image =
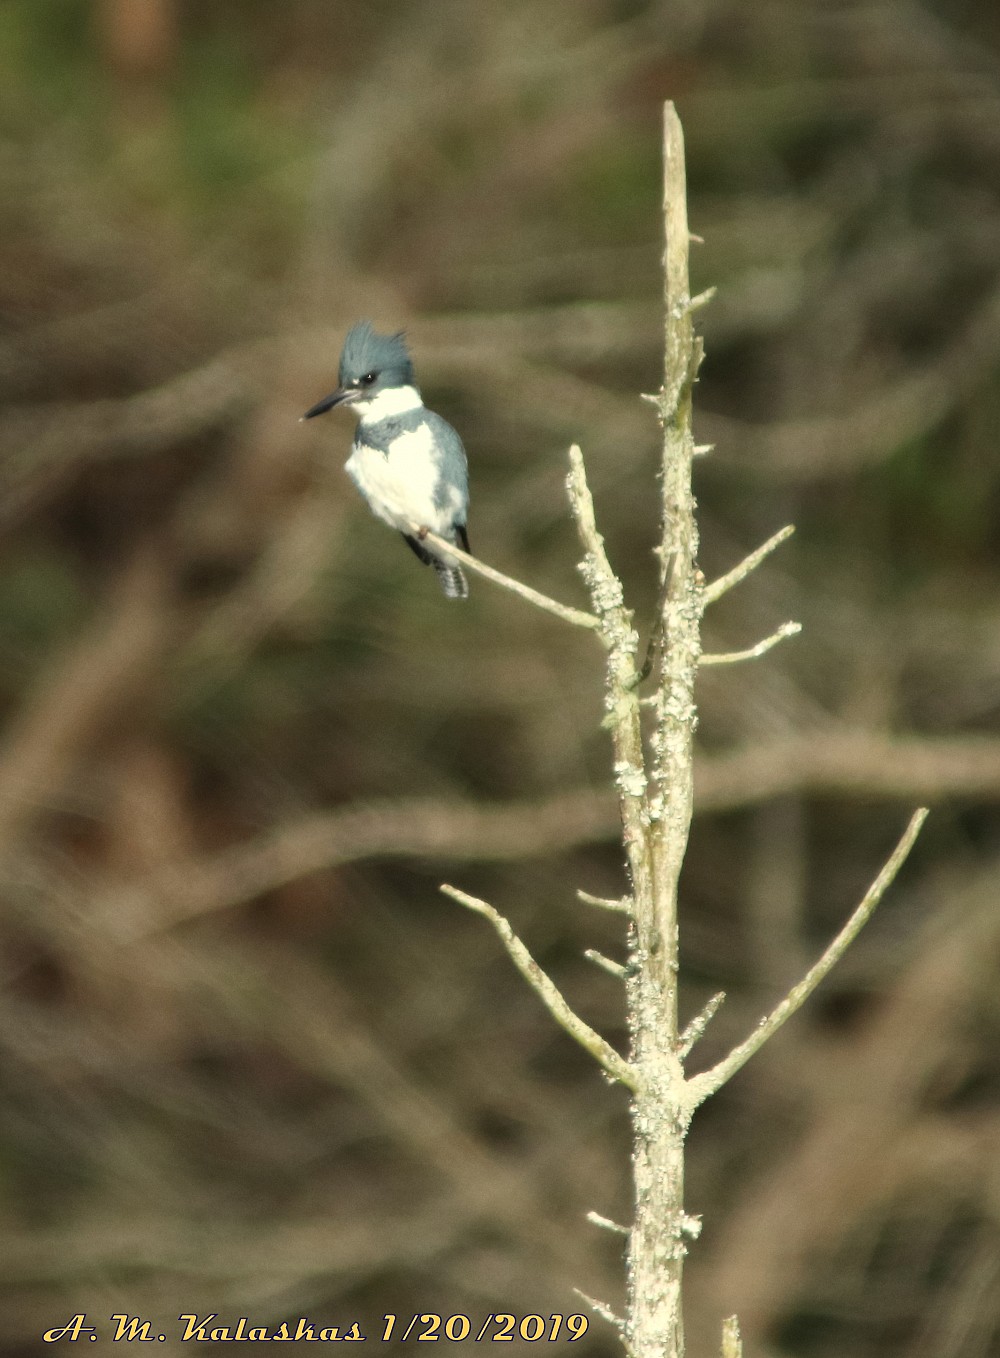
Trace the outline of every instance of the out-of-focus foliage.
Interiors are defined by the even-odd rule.
[[[628,1220],[627,1110],[523,988],[490,932],[436,893],[445,877],[498,904],[588,1021],[623,1043],[621,995],[581,950],[622,954],[617,922],[574,901],[574,886],[610,896],[624,891],[593,643],[480,581],[457,607],[356,499],[341,471],[352,429],[346,414],[300,426],[297,416],[330,386],[344,329],[359,316],[408,331],[426,399],[460,428],[471,456],[475,551],[566,601],[583,602],[563,493],[566,444],[582,443],[606,538],[645,633],[655,594],[657,427],[639,396],[660,373],[659,115],[665,97],[677,101],[688,139],[696,286],[720,288],[702,319],[708,355],[697,390],[703,569],[715,576],[788,520],[797,537],[707,617],[706,649],[738,649],[795,616],[805,633],[752,666],[704,671],[698,809],[683,897],[686,1013],[721,987],[730,997],[704,1043],[706,1062],[738,1038],[795,978],[845,915],[916,801],[936,806],[918,851],[868,935],[814,1004],[697,1122],[691,1141],[689,1204],[706,1222],[690,1260],[692,1351],[713,1352],[720,1316],[739,1309],[751,1354],[986,1358],[1000,1341],[997,799],[1000,794],[1000,459],[995,455],[1000,351],[1000,25],[992,2],[732,0],[337,3],[320,0],[8,0],[0,9],[0,957],[0,1353],[36,1353],[40,1334],[76,1314],[145,1316],[180,1353],[181,1311],[270,1325],[301,1315],[380,1333],[384,1313],[567,1313],[583,1308],[572,1287],[616,1303],[622,1288],[619,1242],[582,1221],[587,1209]],[[597,1320],[573,1353],[613,1354],[616,1340]]]

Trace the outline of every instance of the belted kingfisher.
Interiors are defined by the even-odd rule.
[[[457,561],[424,546],[419,530],[423,528],[467,550],[468,474],[466,454],[460,437],[446,421],[425,407],[413,379],[413,366],[402,334],[378,335],[368,321],[361,321],[348,330],[340,360],[338,389],[306,411],[302,419],[310,419],[340,405],[349,405],[359,420],[346,470],[375,515],[402,533],[405,541],[422,562],[433,566],[447,598],[467,598],[469,585]]]

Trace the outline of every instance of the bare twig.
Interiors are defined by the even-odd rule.
[[[716,601],[758,567],[763,560],[795,532],[794,525],[786,525],[737,565],[721,577],[705,586],[703,599],[706,606]]]
[[[621,964],[608,957],[595,949],[586,949],[583,955],[588,960],[617,979],[623,979],[627,976],[626,968]]]
[[[732,664],[760,657],[772,649],[784,639],[797,635],[801,632],[801,624],[797,622],[785,622],[773,633],[752,647],[741,651],[718,653],[702,653],[699,659],[699,665],[706,666]]]
[[[945,1182],[976,1164],[993,1163],[1000,1138],[1000,1123],[995,1114],[985,1120],[928,1116],[927,1092],[954,1056],[966,1013],[962,998],[991,988],[1000,935],[995,858],[944,888],[936,917],[928,917],[894,949],[895,978],[880,990],[879,1001],[832,1044],[814,1040],[803,1050],[812,1052],[807,1074],[791,1054],[790,1066],[809,1086],[799,1134],[779,1159],[756,1175],[713,1242],[712,1285],[733,1309],[753,1318],[754,1334],[770,1333],[788,1313],[789,1299],[802,1295],[811,1261],[872,1213],[883,1209],[916,1182]],[[939,1356],[939,1348],[920,1346],[923,1354]]]
[[[688,1088],[694,1107],[722,1087],[783,1025],[802,1005],[837,963],[871,916],[905,861],[928,813],[926,809],[919,809],[912,817],[900,841],[848,921],[820,958],[801,980],[747,1038],[711,1069],[688,1080]]]
[[[610,911],[627,914],[631,913],[632,903],[630,898],[610,899],[593,895],[579,888],[576,893],[577,897],[581,902]]]
[[[629,1228],[606,1217],[595,1211],[591,1210],[586,1213],[586,1219],[594,1225],[611,1233],[627,1236],[629,1232]]]
[[[592,1311],[621,1332],[624,1327],[624,1321],[605,1303],[593,1298],[578,1288],[573,1288],[575,1294],[579,1296]]]
[[[734,1315],[724,1319],[722,1331],[722,1343],[721,1358],[742,1358],[743,1348],[739,1322],[738,1317]]]
[[[713,285],[691,298],[687,303],[686,308],[689,313],[692,313],[703,308],[711,302],[717,294],[718,288]]]
[[[558,1023],[597,1060],[611,1078],[635,1091],[638,1077],[632,1066],[572,1010],[556,986],[534,960],[522,941],[518,938],[508,920],[487,903],[445,883],[440,889],[443,893],[488,919],[494,926],[517,968],[540,997]]]
[[[573,625],[592,630],[599,627],[598,619],[590,613],[565,605],[498,571],[435,534],[415,524],[413,528],[414,535],[449,557],[453,558],[473,572],[518,595],[539,608],[552,614]]]
[[[625,607],[621,585],[608,560],[602,537],[597,529],[593,501],[587,481],[581,450],[575,445],[569,449],[570,470],[567,480],[567,492],[585,554],[581,567],[599,623],[599,634],[607,652],[605,721],[612,738],[622,826],[634,901],[642,895],[648,900],[653,889],[646,802],[645,756],[642,733],[640,701],[635,691],[637,678],[636,655],[638,640],[632,624],[632,613]]]
[[[680,1059],[684,1060],[703,1035],[712,1019],[718,1011],[725,999],[725,992],[717,992],[688,1024],[680,1035],[677,1051]]]

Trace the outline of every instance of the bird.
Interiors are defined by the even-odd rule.
[[[469,552],[467,525],[469,498],[467,457],[461,438],[447,421],[423,405],[404,333],[378,334],[369,321],[358,321],[347,331],[339,364],[338,388],[308,409],[301,419],[310,420],[338,406],[349,406],[358,422],[346,471],[375,516],[399,532],[420,561],[433,567],[445,596],[450,599],[468,598],[468,582],[457,560],[425,544],[428,531]]]

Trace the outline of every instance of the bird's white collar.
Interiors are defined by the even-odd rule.
[[[384,419],[420,409],[423,405],[420,393],[414,386],[406,385],[401,387],[385,389],[369,399],[362,399],[351,402],[350,407],[365,423],[375,423]]]

